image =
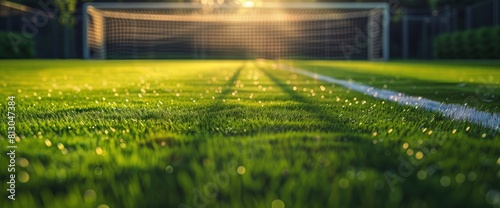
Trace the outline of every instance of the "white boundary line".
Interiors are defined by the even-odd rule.
[[[500,132],[500,115],[495,113],[490,113],[477,110],[473,108],[457,104],[447,104],[440,102],[419,97],[418,98],[406,95],[402,93],[394,91],[374,88],[374,87],[338,79],[322,75],[302,69],[280,64],[278,68],[289,71],[323,81],[340,85],[352,90],[363,93],[370,96],[384,100],[396,102],[403,105],[418,107],[431,111],[435,111],[455,120],[466,120],[482,126],[490,128]]]

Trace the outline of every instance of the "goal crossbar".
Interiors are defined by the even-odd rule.
[[[271,2],[265,2],[260,5],[254,7],[256,8],[279,9],[371,9],[378,8],[383,9],[389,11],[389,4],[380,2],[355,2],[351,3],[345,2],[291,2],[287,3]],[[146,2],[142,3],[136,2],[125,3],[119,2],[115,3],[99,2],[89,2],[84,4],[83,9],[86,10],[86,8],[91,6],[102,9],[199,9],[204,6],[201,4],[177,2]],[[214,7],[221,8],[235,8],[235,6],[227,4],[218,5],[214,4]]]

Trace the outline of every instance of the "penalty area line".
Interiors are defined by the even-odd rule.
[[[302,69],[282,64],[278,64],[278,68],[313,78],[319,80],[340,85],[349,89],[380,99],[394,102],[403,105],[418,107],[431,111],[439,112],[445,116],[457,120],[468,121],[479,125],[493,129],[496,131],[500,132],[500,115],[495,113],[490,113],[477,110],[476,109],[458,104],[448,104],[420,97],[414,97],[406,95],[404,93],[388,90],[375,88],[370,86],[333,78],[328,76],[322,75]]]

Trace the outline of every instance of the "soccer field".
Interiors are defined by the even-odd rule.
[[[279,68],[287,65],[352,83],[358,83],[449,104],[461,104],[498,117],[500,98],[500,61],[375,62],[359,61],[284,61],[279,63],[262,60],[181,60],[159,61],[155,60],[99,61],[64,60],[3,60],[0,72],[1,124],[0,144],[6,153],[8,121],[14,120],[17,133],[15,201],[6,200],[9,192],[3,191],[0,207],[105,207],[411,207],[500,207],[500,129],[487,127],[465,120],[455,119],[417,107],[379,99],[367,94]],[[2,187],[7,190],[9,155],[0,156]],[[8,118],[9,96],[15,96],[15,117]]]

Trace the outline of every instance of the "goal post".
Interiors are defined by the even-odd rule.
[[[340,59],[389,60],[389,28],[390,16],[388,3],[338,3],[316,2],[292,3],[266,3],[243,5],[226,4],[219,0],[202,0],[196,3],[86,3],[83,7],[83,59],[178,58],[257,58],[280,59]]]

